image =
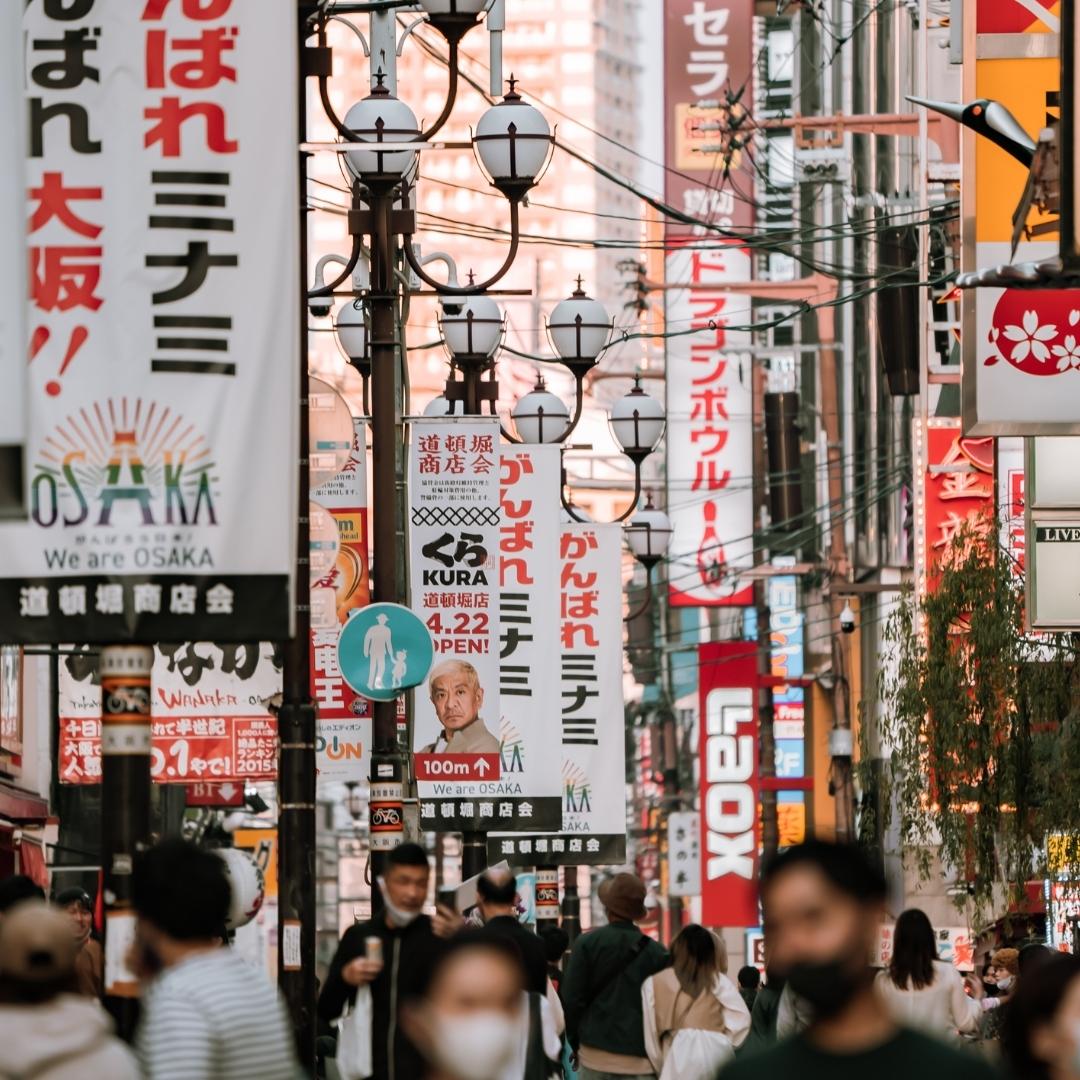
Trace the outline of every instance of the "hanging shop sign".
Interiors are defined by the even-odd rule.
[[[668,815],[668,864],[670,868],[668,891],[669,896],[689,897],[700,895],[701,889],[700,818],[696,812],[674,812]]]
[[[624,712],[622,691],[621,528],[616,525],[574,524],[560,528],[561,590],[560,630],[561,664],[562,823],[559,832],[488,836],[489,863],[502,857],[515,864],[621,864],[626,860],[626,792]]]
[[[295,271],[298,249],[296,149],[296,21],[290,0],[216,0],[212,3],[100,0],[90,3],[23,4],[29,148],[24,213],[29,222],[28,522],[0,529],[0,637],[13,642],[282,641],[291,634],[297,439],[296,345],[299,333]]]
[[[414,612],[430,632],[435,658],[428,677],[415,693],[414,762],[421,801],[461,802],[446,829],[457,829],[458,810],[466,819],[471,808],[477,828],[482,828],[478,796],[501,794],[500,690],[499,651],[500,432],[497,418],[467,417],[413,421],[410,466],[411,595]]]
[[[669,581],[670,602],[675,605],[746,605],[752,603],[752,586],[738,575],[753,562],[752,427],[751,336],[745,328],[751,321],[750,298],[724,290],[725,283],[751,280],[751,258],[738,241],[753,227],[753,171],[747,156],[737,149],[726,155],[700,149],[723,138],[707,126],[730,127],[731,113],[746,106],[727,101],[729,94],[743,102],[751,101],[753,0],[716,0],[708,4],[684,0],[665,3],[664,24],[666,201],[680,211],[716,229],[670,220],[665,223],[665,315],[667,331],[667,451],[668,505],[673,525]]]
[[[1024,440],[1019,437],[1002,437],[997,440],[997,509],[1000,526],[999,543],[1017,574],[1022,573],[1024,569],[1025,535],[1025,489]]]
[[[800,679],[804,673],[804,615],[798,606],[798,583],[795,575],[775,575],[768,579],[768,599],[770,615],[771,673],[776,678]],[[806,774],[805,715],[804,688],[787,684],[774,687],[775,776],[781,781],[802,780]],[[803,842],[806,834],[806,793],[800,790],[782,789],[777,792],[778,824],[782,847]],[[781,566],[794,561],[778,557],[773,560],[774,566]]]
[[[1029,509],[1027,513],[1026,544],[1026,596],[1028,629],[1046,631],[1074,631],[1080,627],[1080,511],[1074,513],[1070,519],[1057,515],[1045,515]]]
[[[1076,387],[1080,383],[1080,311],[1074,291],[982,288],[965,291],[962,303],[962,408],[965,432],[974,435],[1080,434],[1080,409]],[[1038,5],[1017,0],[968,0],[965,16],[976,26],[975,42],[964,53],[964,101],[987,99],[1004,105],[1032,139],[1057,115],[1060,75],[1057,51],[1057,17],[1037,15]],[[1057,255],[1057,231],[1040,233],[1037,240],[1022,240],[1013,254],[1013,215],[1028,185],[1028,169],[995,143],[965,127],[962,158],[963,267],[965,271],[1022,261],[1039,261]],[[1048,219],[1033,210],[1028,225],[1044,224]]]
[[[366,421],[353,418],[353,438],[351,452],[341,472],[312,491],[312,496],[337,525],[337,552],[330,570],[311,585],[311,693],[318,712],[316,745],[318,781],[364,781],[368,778],[371,737],[371,709],[369,700],[358,693],[344,680],[338,660],[338,644],[343,626],[352,615],[368,606],[370,594],[366,460]]]
[[[442,830],[496,827],[501,830],[559,830],[562,818],[561,752],[558,741],[551,737],[551,719],[559,709],[559,653],[551,644],[557,640],[559,612],[559,523],[560,449],[556,446],[518,446],[500,447],[499,474],[500,511],[498,584],[499,626],[500,771],[497,803],[491,804],[491,783],[458,784],[459,796],[420,798],[421,827]],[[494,812],[495,820],[480,816],[481,806]],[[429,776],[438,762],[433,758],[428,761]]]
[[[920,599],[933,590],[938,579],[937,563],[950,548],[957,533],[967,528],[974,537],[989,538],[995,527],[995,503],[994,440],[990,438],[963,438],[958,419],[936,418],[925,422],[916,421],[914,434],[916,450],[915,485],[915,560],[916,594]]]
[[[281,660],[273,646],[265,643],[191,643],[156,646],[151,678],[151,776],[158,783],[273,780],[277,774],[277,722],[268,710],[268,702],[281,692]],[[63,656],[59,666],[59,779],[64,784],[93,784],[101,781],[101,738],[102,698],[97,655],[84,648]]]
[[[1058,511],[1080,513],[1080,471],[1076,468],[1080,459],[1080,438],[1060,437],[1033,437],[1025,440],[1025,463],[1028,480],[1026,486],[1027,504],[1035,511]]]
[[[756,647],[751,641],[706,643],[698,648],[700,695],[700,793],[702,844],[702,922],[708,926],[751,927],[760,925],[757,884],[760,840],[760,786],[758,725],[755,704],[757,681]]]

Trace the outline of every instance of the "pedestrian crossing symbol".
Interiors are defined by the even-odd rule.
[[[356,693],[374,701],[389,701],[425,681],[433,662],[434,653],[431,635],[425,623],[409,609],[401,605],[389,603],[377,603],[355,610],[343,627],[338,640],[338,662],[342,677]]]

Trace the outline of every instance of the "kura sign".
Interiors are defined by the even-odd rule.
[[[759,783],[759,745],[755,703],[757,664],[755,645],[750,642],[708,643],[699,647],[702,862],[702,920],[707,926],[750,927],[759,925],[757,880],[760,842]]]

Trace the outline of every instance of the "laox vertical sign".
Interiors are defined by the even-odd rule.
[[[760,832],[759,795],[759,746],[755,702],[757,663],[754,643],[740,642],[707,643],[699,647],[701,820],[702,898],[702,920],[705,925],[737,927],[759,926],[757,882]]]

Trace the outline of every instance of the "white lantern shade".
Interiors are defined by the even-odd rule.
[[[548,316],[548,333],[553,347],[563,361],[569,365],[586,365],[591,367],[607,344],[611,330],[611,318],[601,302],[587,296],[579,288],[572,296],[559,302]]]
[[[503,313],[496,301],[484,294],[465,298],[459,311],[453,314],[444,312],[441,319],[442,333],[448,349],[453,356],[475,355],[492,356],[501,342],[503,330]]]
[[[550,129],[543,114],[511,92],[504,101],[490,107],[479,120],[473,139],[474,151],[495,187],[520,189],[522,193],[535,184],[545,167],[552,146]]]
[[[419,0],[419,5],[425,13],[430,15],[457,14],[479,15],[483,12],[487,4],[487,0]]]
[[[445,416],[454,415],[454,409],[455,403],[451,402],[442,393],[433,399],[424,407],[423,416],[431,418],[436,418]]]
[[[345,116],[344,123],[361,141],[351,146],[382,142],[400,144],[418,139],[421,133],[415,115],[407,104],[389,93],[383,87],[377,87],[371,95],[353,105]],[[376,176],[400,176],[412,168],[417,152],[409,150],[386,151],[351,149],[344,154],[349,168],[361,181]]]
[[[234,848],[213,849],[223,862],[230,887],[230,906],[226,924],[227,930],[235,930],[249,923],[261,909],[265,896],[265,882],[263,872],[247,854]]]
[[[666,422],[662,404],[637,386],[614,404],[610,416],[610,423],[613,434],[623,451],[630,456],[645,457],[655,449],[663,435]]]
[[[546,389],[541,380],[535,389],[520,399],[513,408],[512,413],[518,435],[524,443],[535,445],[545,443],[558,443],[565,437],[570,425],[570,416],[568,408],[562,400]]]
[[[669,549],[673,533],[672,523],[666,513],[649,505],[637,511],[631,518],[625,530],[627,541],[633,554],[647,565],[664,557]]]
[[[572,516],[564,507],[560,512],[560,523],[563,525],[572,525],[584,523],[592,523],[593,519],[589,514],[574,503]]]
[[[367,358],[368,335],[365,318],[366,314],[365,307],[362,301],[352,301],[344,304],[337,313],[335,320],[335,328],[338,341],[346,356],[353,361],[361,361]]]

